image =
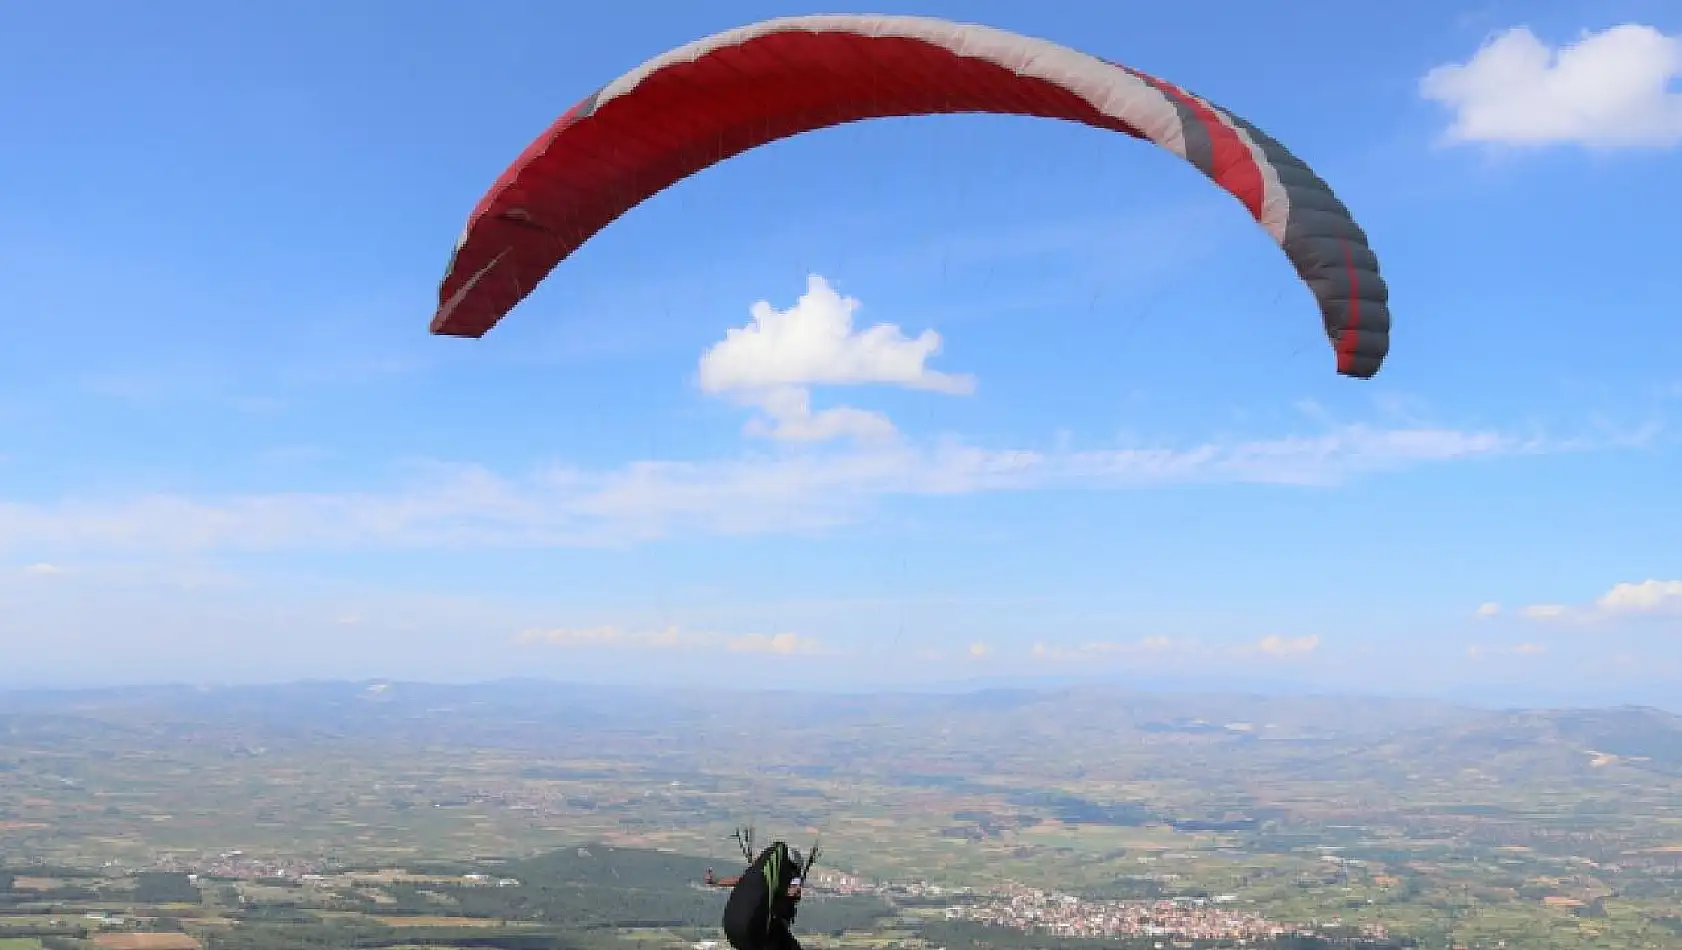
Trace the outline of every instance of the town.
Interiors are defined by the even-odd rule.
[[[954,905],[946,910],[946,918],[968,920],[987,925],[1065,937],[1096,938],[1163,936],[1191,939],[1254,939],[1279,937],[1301,929],[1276,922],[1256,912],[1236,907],[1221,899],[1169,899],[1149,901],[1090,900],[1033,889],[1023,889],[1002,897],[972,904]]]
[[[1149,900],[1095,900],[1043,889],[1014,885],[994,890],[942,886],[921,881],[899,883],[871,882],[854,875],[828,871],[813,876],[814,891],[847,894],[872,893],[889,898],[908,897],[923,900],[942,897],[969,898],[944,907],[944,918],[1059,937],[1102,938],[1158,936],[1190,940],[1258,940],[1319,931],[1319,921],[1300,926],[1274,921],[1255,911],[1236,906],[1235,895]],[[1389,935],[1386,927],[1371,925],[1359,928],[1362,937],[1383,940]],[[1338,927],[1342,922],[1335,919],[1327,923]]]

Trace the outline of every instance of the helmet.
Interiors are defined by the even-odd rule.
[[[795,865],[804,865],[800,851],[796,848],[790,847],[788,853],[791,860]]]

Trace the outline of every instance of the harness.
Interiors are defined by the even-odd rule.
[[[732,836],[740,845],[744,855],[753,864],[757,862],[766,887],[766,926],[767,932],[778,918],[776,911],[779,904],[786,900],[788,884],[796,874],[804,880],[816,862],[819,852],[819,842],[815,840],[803,864],[790,859],[787,843],[780,841],[773,842],[758,859],[752,854],[753,836],[753,827],[737,828]]]

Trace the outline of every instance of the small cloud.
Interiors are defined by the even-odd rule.
[[[665,650],[714,650],[730,652],[781,655],[810,654],[822,652],[819,640],[789,632],[773,635],[753,634],[729,636],[706,632],[686,631],[674,625],[658,631],[637,632],[610,625],[580,628],[539,628],[524,630],[514,638],[518,644],[588,649]]]
[[[853,315],[861,303],[834,291],[822,276],[809,275],[807,292],[787,311],[777,311],[765,300],[751,306],[752,324],[727,331],[726,339],[709,348],[700,359],[700,385],[708,393],[796,385],[827,384],[831,385],[886,384],[958,394],[974,392],[974,377],[931,370],[923,364],[941,348],[940,334],[928,329],[912,340],[893,324],[878,324],[862,332],[853,329]]]
[[[1205,661],[1248,657],[1260,654],[1277,657],[1301,657],[1315,652],[1321,644],[1320,636],[1310,635],[1293,638],[1271,635],[1247,644],[1221,646],[1203,644],[1195,640],[1153,635],[1130,641],[1094,641],[1069,648],[1038,642],[1031,649],[1030,654],[1035,660],[1065,662],[1093,662],[1108,658],[1172,658]]]
[[[1547,646],[1540,644],[1527,642],[1509,646],[1488,647],[1476,644],[1467,647],[1465,652],[1468,657],[1475,661],[1494,656],[1514,656],[1529,657],[1542,655],[1547,652]]]
[[[728,330],[725,339],[713,345],[700,357],[699,384],[703,392],[730,397],[764,411],[766,418],[752,420],[743,428],[747,435],[796,442],[822,442],[844,437],[862,441],[886,441],[898,434],[890,420],[883,414],[845,406],[813,411],[809,387],[813,385],[855,385],[882,384],[954,394],[968,394],[976,388],[973,376],[935,371],[924,364],[941,349],[940,334],[928,329],[913,340],[892,324],[878,324],[867,330],[854,330],[853,315],[860,305],[856,299],[841,296],[819,275],[810,275],[807,290],[788,311],[777,311],[765,300],[751,306],[752,323]]]
[[[1650,579],[1639,582],[1620,582],[1590,604],[1578,606],[1542,604],[1525,607],[1519,612],[1524,618],[1540,621],[1571,621],[1592,622],[1644,616],[1682,615],[1682,580],[1665,580]]]
[[[1195,647],[1195,643],[1188,641],[1177,641],[1170,637],[1159,635],[1154,635],[1141,638],[1135,641],[1113,642],[1096,642],[1087,644],[1081,648],[1082,652],[1101,654],[1141,654],[1159,654],[1177,649],[1190,650]]]
[[[1286,638],[1276,635],[1271,635],[1263,638],[1253,646],[1255,651],[1275,656],[1297,656],[1314,652],[1320,644],[1320,638],[1316,635],[1311,635],[1293,638]]]
[[[758,394],[753,402],[766,414],[766,419],[752,419],[742,428],[745,435],[782,441],[812,443],[829,441],[840,438],[850,438],[863,442],[887,442],[898,436],[897,430],[891,421],[882,413],[843,406],[813,412],[809,390],[798,387],[781,387]]]
[[[1495,602],[1487,602],[1480,605],[1475,612],[1475,616],[1479,618],[1487,618],[1499,615],[1501,611],[1501,606]]]
[[[1682,37],[1667,36],[1654,27],[1632,23],[1614,26],[1596,34],[1585,31],[1576,43],[1551,49],[1525,27],[1509,29],[1489,39],[1466,63],[1438,65],[1419,81],[1422,96],[1450,107],[1455,114],[1446,135],[1453,142],[1484,142],[1534,146],[1567,143],[1599,147],[1667,147],[1682,143],[1682,92],[1673,87],[1682,74]]]
[[[528,645],[537,644],[572,647],[596,647],[620,645],[626,638],[625,633],[615,626],[600,626],[588,628],[567,628],[529,629],[521,632],[516,639],[519,643]]]
[[[1178,641],[1165,636],[1153,635],[1130,641],[1092,641],[1076,647],[1056,647],[1037,642],[1032,651],[1035,658],[1051,660],[1072,660],[1089,659],[1112,656],[1140,656],[1166,653],[1172,651],[1193,651],[1196,645],[1190,641]]]
[[[770,636],[755,634],[730,638],[727,643],[728,650],[732,652],[745,653],[763,653],[784,655],[801,654],[810,654],[819,652],[819,644],[817,640],[787,632]]]
[[[48,577],[66,574],[66,569],[58,565],[45,562],[38,562],[27,566],[22,569],[24,574],[35,577]]]
[[[1637,583],[1620,583],[1596,600],[1596,606],[1606,613],[1653,613],[1673,611],[1682,612],[1682,580],[1663,581],[1650,579]]]
[[[946,649],[927,647],[911,650],[910,657],[920,662],[935,663],[971,662],[985,660],[997,654],[995,648],[983,642],[974,642],[965,647]]]

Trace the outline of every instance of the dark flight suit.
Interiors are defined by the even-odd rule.
[[[790,925],[798,910],[798,900],[788,895],[786,885],[775,895],[766,894],[768,887],[763,869],[769,852],[769,847],[743,875],[731,892],[724,909],[723,928],[728,941],[735,950],[801,950],[801,945],[791,932]],[[800,870],[797,865],[783,876],[798,884]]]

